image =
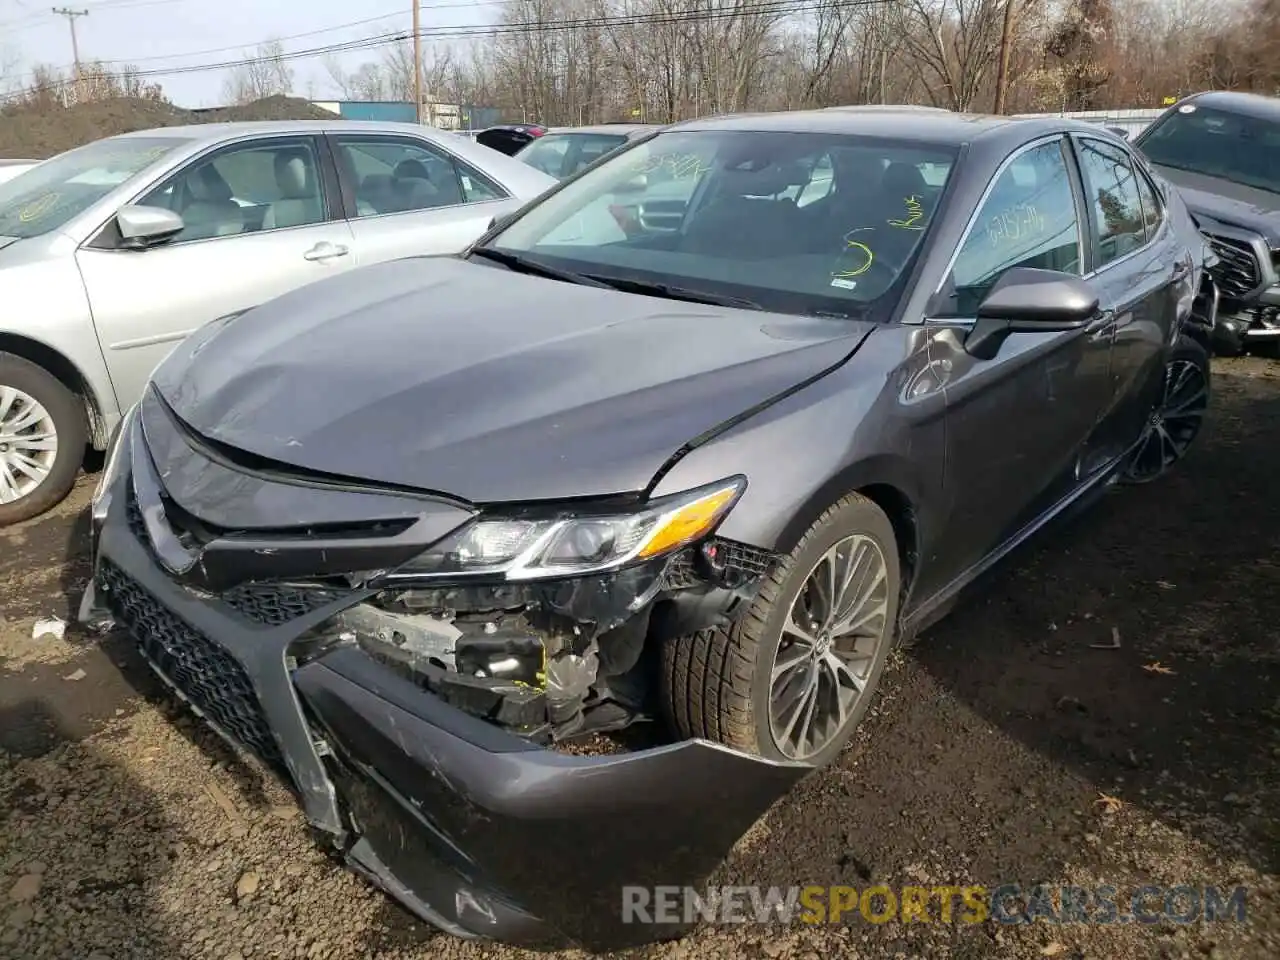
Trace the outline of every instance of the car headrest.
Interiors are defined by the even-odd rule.
[[[299,199],[311,196],[313,192],[309,180],[309,169],[303,155],[282,153],[277,155],[274,162],[276,182],[282,199]]]
[[[407,179],[430,180],[429,172],[424,162],[414,159],[406,159],[399,162],[393,170],[393,178],[397,180]]]
[[[896,199],[900,197],[919,196],[926,192],[927,185],[917,166],[903,162],[894,162],[889,165],[885,171],[879,188],[883,193]]]
[[[189,194],[193,201],[211,203],[226,203],[233,199],[233,191],[211,162],[206,163],[187,176],[186,185]]]

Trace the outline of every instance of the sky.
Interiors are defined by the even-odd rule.
[[[276,0],[82,0],[57,5],[90,13],[75,19],[81,59],[114,61],[113,66],[131,63],[146,71],[230,61],[248,56],[259,43],[278,37],[287,52],[352,41],[412,28],[412,0],[371,0],[358,4],[336,0]],[[16,58],[25,80],[34,65],[44,63],[66,69],[73,61],[68,18],[54,14],[52,0],[0,0],[0,64]],[[483,25],[495,20],[506,0],[421,0],[423,31]],[[225,69],[147,78],[162,84],[170,100],[183,107],[221,106]],[[295,94],[325,100],[341,97],[318,57],[293,60]],[[348,72],[381,55],[380,49],[342,53],[339,58]]]

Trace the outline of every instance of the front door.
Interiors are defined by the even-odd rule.
[[[939,587],[968,571],[1080,484],[1082,462],[1090,456],[1098,424],[1111,396],[1110,354],[1113,326],[1110,314],[1102,310],[1089,327],[1063,333],[1012,333],[992,359],[977,359],[965,351],[963,342],[982,299],[1004,272],[1016,266],[1049,269],[1080,275],[1085,273],[1082,198],[1065,139],[1055,138],[1025,147],[1013,155],[997,174],[961,247],[929,319],[936,332],[929,343],[933,361],[946,371],[946,477],[948,516],[938,557]]]
[[[138,399],[152,371],[184,337],[209,321],[259,304],[318,279],[349,269],[358,262],[350,228],[336,213],[333,181],[321,162],[322,142],[315,137],[255,138],[225,146],[197,158],[135,201],[140,204],[166,207],[182,215],[185,229],[170,242],[144,250],[123,249],[113,222],[77,252],[77,260],[118,401],[123,409]]]

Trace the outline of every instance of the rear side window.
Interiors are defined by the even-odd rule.
[[[1084,175],[1086,195],[1093,208],[1094,236],[1098,254],[1096,266],[1101,267],[1142,247],[1146,242],[1147,230],[1138,182],[1129,158],[1124,151],[1102,141],[1082,138],[1080,142],[1080,157]]]
[[[1009,268],[1026,267],[1061,271],[1080,275],[1080,232],[1076,203],[1061,139],[1030,148],[1012,160],[997,177],[957,255],[950,282],[952,303],[944,307],[944,314],[971,318],[993,285]]]
[[[418,211],[497,199],[504,195],[499,188],[476,170],[442,149],[419,140],[338,135],[333,137],[337,156],[355,193],[357,218]]]

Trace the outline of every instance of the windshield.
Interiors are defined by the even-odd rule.
[[[517,158],[538,170],[558,179],[566,178],[594,162],[601,157],[626,143],[627,139],[624,135],[612,134],[565,133],[561,134],[548,134],[528,144],[516,154]]]
[[[716,131],[670,131],[621,151],[532,207],[493,240],[490,248],[586,277],[658,284],[748,301],[777,312],[847,316],[863,313],[891,290],[913,262],[951,172],[957,151],[951,148],[827,133]]]
[[[125,182],[189,140],[169,137],[143,138],[128,137],[98,141],[54,157],[0,185],[0,236],[26,238],[37,236],[59,228]]]
[[[1280,123],[1191,104],[1187,104],[1150,128],[1138,142],[1138,146],[1152,163],[1175,169],[1216,177],[1280,194],[1280,167],[1274,159],[1280,149]]]

